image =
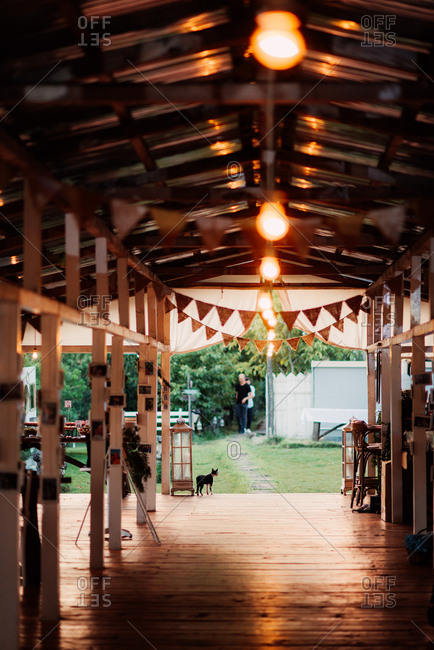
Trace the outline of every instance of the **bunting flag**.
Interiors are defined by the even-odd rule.
[[[164,242],[165,247],[170,247],[178,234],[183,228],[185,224],[185,215],[182,215],[179,211],[165,209],[157,207],[152,207],[150,211],[152,217],[155,221],[160,232],[163,236],[161,242]]]
[[[231,309],[219,306],[216,306],[216,308],[222,327],[224,326],[231,316],[233,312]]]
[[[193,298],[188,297],[183,294],[177,293],[175,293],[178,310],[184,311],[189,304],[193,301]]]
[[[165,312],[166,314],[173,310],[174,309],[176,309],[176,305],[171,301],[168,298],[165,302]]]
[[[171,295],[172,291],[172,290],[168,288],[165,284],[164,284],[159,280],[157,279],[151,282],[154,288],[156,296],[158,301],[161,301],[165,296],[170,295]]]
[[[214,335],[218,333],[216,329],[215,331],[213,328],[206,326],[205,325],[206,338],[207,340],[211,339]]]
[[[303,336],[302,338],[305,343],[310,347],[311,347],[315,338],[315,333],[310,333],[308,334]]]
[[[341,237],[347,248],[351,250],[356,246],[359,239],[361,229],[365,215],[362,213],[352,214],[347,214],[344,216],[339,216],[330,220],[330,227]]]
[[[117,230],[117,235],[122,241],[128,234],[142,219],[145,215],[149,213],[149,210],[143,206],[139,206],[120,199],[110,199],[110,205],[111,215],[113,227]]]
[[[328,311],[332,316],[335,320],[340,320],[343,303],[342,301],[338,302],[327,305],[324,306],[324,309]]]
[[[388,280],[387,281],[386,283],[392,293],[397,294],[402,294],[403,280],[403,276],[404,275],[400,274],[395,277]]]
[[[275,340],[274,342],[273,340],[274,348],[274,353],[278,353],[282,345],[283,341],[284,340]]]
[[[344,332],[344,319],[343,319],[334,323],[333,326],[334,327],[342,333]]]
[[[358,317],[354,312],[350,312],[345,318],[350,320],[357,324],[358,324]]]
[[[240,351],[242,351],[246,345],[250,342],[250,339],[237,337],[237,339],[236,339],[239,346]]]
[[[93,215],[96,209],[102,200],[101,196],[93,192],[82,190],[73,186],[68,186],[64,185],[62,189],[62,194],[66,199],[71,208],[71,210],[74,213],[81,223],[87,218]]]
[[[43,212],[43,211],[53,197],[55,193],[55,188],[46,188],[41,184],[37,182],[32,176],[29,176],[25,182],[26,189],[30,190],[31,196],[31,200],[35,207],[38,212]]]
[[[191,317],[191,321],[192,331],[194,332],[198,331],[202,326],[202,323],[192,318]]]
[[[250,327],[256,315],[256,312],[252,311],[238,311],[241,321],[245,329],[248,330]]]
[[[375,224],[384,236],[390,243],[395,245],[398,244],[403,228],[406,217],[406,205],[399,205],[370,211],[366,214]]]
[[[294,338],[286,339],[287,342],[290,347],[295,351],[297,350],[299,344],[300,338],[301,337],[296,337]]]
[[[293,240],[296,251],[301,260],[305,260],[308,256],[317,228],[321,226],[321,219],[317,218],[301,219],[289,218],[291,239]]]
[[[279,312],[281,317],[287,326],[288,330],[290,331],[292,330],[297,319],[300,313],[299,311],[293,311],[295,312],[290,311],[284,312],[286,311]]]
[[[199,317],[199,320],[203,320],[209,313],[212,309],[213,309],[214,305],[200,301],[196,300],[196,305]]]
[[[353,297],[346,300],[345,301],[346,304],[356,316],[358,316],[361,306],[363,300],[363,296],[362,295],[358,295]]]
[[[324,339],[324,340],[328,341],[329,339],[330,334],[331,326],[327,326],[329,327],[324,328],[317,333],[322,336]]]
[[[226,348],[231,342],[233,339],[234,338],[230,335],[222,333],[223,343]]]
[[[196,223],[203,241],[207,250],[212,251],[216,249],[221,243],[224,237],[226,230],[232,226],[232,220],[226,217],[219,216],[215,216],[211,218],[200,217],[202,218],[196,218]]]
[[[189,316],[183,312],[182,311],[178,311],[178,323],[180,323],[189,318]]]
[[[311,323],[313,327],[315,327],[322,307],[318,307],[310,309],[306,310],[303,310],[303,313],[308,319]]]
[[[255,340],[253,341],[259,353],[261,354],[264,350],[268,343],[268,341],[266,340]]]

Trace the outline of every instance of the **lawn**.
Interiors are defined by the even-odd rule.
[[[249,461],[253,462],[279,492],[324,492],[339,493],[341,483],[341,446],[337,443],[323,443],[279,441],[275,445],[265,441],[255,442],[249,439],[241,439],[241,452],[248,454]],[[199,474],[209,474],[212,468],[218,468],[220,474],[214,481],[213,487],[216,493],[248,493],[250,487],[249,482],[240,469],[239,464],[230,458],[227,447],[233,437],[230,436],[214,440],[193,443],[193,479]],[[86,493],[90,491],[90,475],[69,463],[65,475],[72,477],[72,484],[63,486],[65,491]],[[74,449],[68,444],[67,453],[85,462],[86,453],[84,445],[79,445]],[[160,492],[160,483],[156,490]]]

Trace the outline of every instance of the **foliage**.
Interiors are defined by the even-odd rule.
[[[88,366],[91,361],[91,355],[87,353],[70,353],[61,355],[61,367],[64,372],[64,385],[61,394],[61,402],[60,400],[61,411],[67,418],[68,410],[64,408],[64,400],[71,400],[72,404],[69,414],[69,418],[71,421],[88,419],[91,401],[91,397],[90,384],[88,376]]]
[[[141,442],[140,437],[136,431],[130,428],[124,428],[123,433],[123,448],[125,452],[131,478],[137,490],[140,492],[144,492],[143,481],[145,481],[151,477],[151,471],[148,463],[147,454],[141,451],[140,450],[139,446]]]

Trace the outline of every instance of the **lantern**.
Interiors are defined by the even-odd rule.
[[[175,491],[189,491],[193,497],[194,493],[192,470],[192,428],[186,424],[183,418],[179,418],[174,426],[170,428],[171,434],[172,483],[171,494],[173,496]]]

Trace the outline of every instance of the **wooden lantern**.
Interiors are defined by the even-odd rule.
[[[171,493],[172,497],[176,491],[190,491],[191,495],[194,495],[193,479],[192,472],[192,428],[180,417],[174,426],[170,428],[171,434],[172,484]]]

